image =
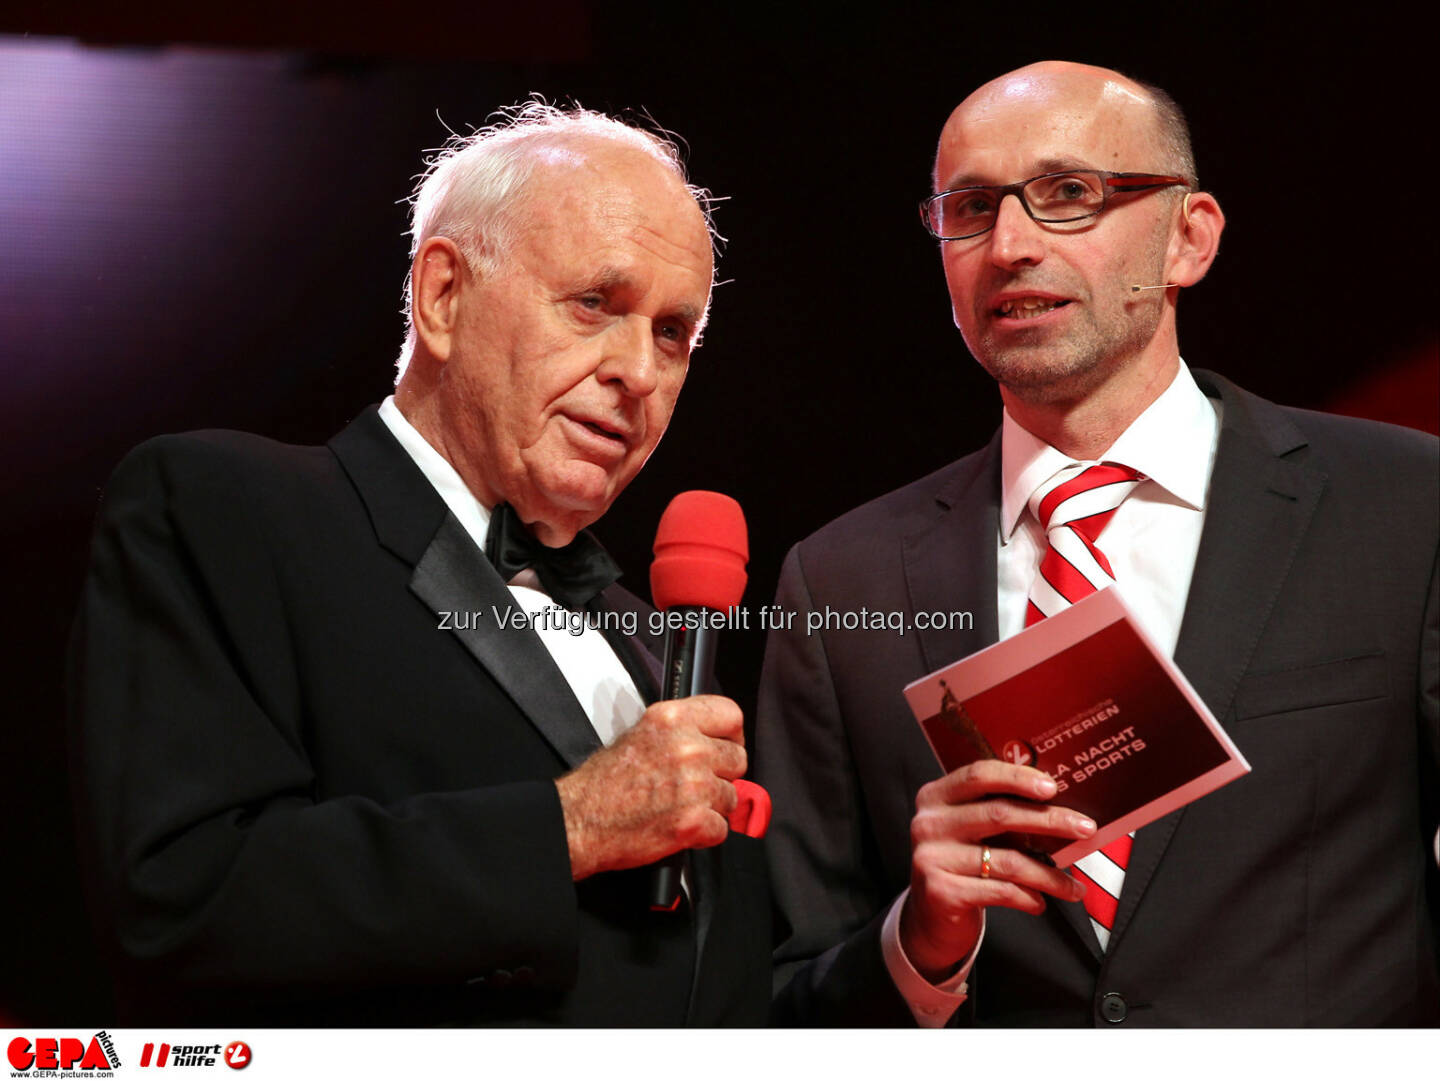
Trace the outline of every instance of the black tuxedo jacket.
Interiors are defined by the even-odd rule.
[[[1435,835],[1440,746],[1437,700],[1437,442],[1416,432],[1273,406],[1206,372],[1196,380],[1224,409],[1205,525],[1175,659],[1250,762],[1253,773],[1138,832],[1108,951],[1102,953],[1079,903],[1054,902],[1041,918],[993,908],[960,1019],[999,1025],[1127,1024],[1225,1026],[1435,1023],[1437,1014]],[[900,693],[904,684],[997,640],[996,579],[1000,461],[999,436],[986,449],[844,516],[795,547],[785,564],[777,602],[802,612],[792,634],[771,633],[760,697],[756,764],[776,806],[770,840],[772,881],[787,927],[777,955],[777,1015],[789,1023],[913,1024],[883,966],[879,922],[909,878],[909,827],[916,790],[941,772]],[[804,611],[969,611],[974,625],[943,630],[803,632]]]
[[[72,649],[72,745],[82,846],[104,938],[114,953],[120,1005],[128,1023],[671,1025],[762,1022],[768,996],[768,906],[758,843],[742,836],[692,856],[693,912],[651,914],[643,900],[644,871],[606,874],[572,884],[556,779],[600,747],[597,735],[544,647],[530,630],[500,629],[490,607],[509,607],[512,595],[372,409],[324,447],[297,448],[238,433],[212,432],[151,440],[125,459],[106,490]],[[643,693],[653,695],[658,662],[632,640],[619,649]],[[646,624],[644,604],[616,587],[600,603]]]

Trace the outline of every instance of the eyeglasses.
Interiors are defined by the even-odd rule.
[[[920,204],[922,222],[929,233],[940,240],[959,240],[981,235],[994,227],[1003,198],[1010,195],[1017,196],[1028,215],[1037,222],[1050,224],[1074,222],[1100,215],[1114,194],[1138,192],[1191,183],[1184,177],[1161,174],[1072,170],[1041,175],[1015,184],[1002,186],[973,186],[941,192],[926,199]]]

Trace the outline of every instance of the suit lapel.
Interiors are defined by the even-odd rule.
[[[329,443],[365,503],[379,542],[414,568],[409,589],[435,613],[438,625],[449,612],[475,616],[445,621],[467,651],[483,667],[571,769],[600,747],[599,738],[549,653],[532,631],[500,627],[494,613],[518,607],[509,591],[418,468],[396,441],[372,407]]]
[[[998,432],[987,448],[961,471],[946,481],[936,493],[937,515],[928,525],[902,540],[902,560],[911,611],[972,611],[973,627],[946,627],[917,630],[926,671],[933,671],[998,641],[996,558],[999,513],[1000,439]]]
[[[1307,444],[1302,434],[1275,405],[1245,393],[1215,374],[1198,370],[1194,373],[1201,389],[1224,404],[1221,433],[1207,500],[1206,518],[1174,660],[1222,724],[1311,522],[1327,477],[1295,453]],[[1181,809],[1138,831],[1117,909],[1112,949],[1122,937],[1185,811]]]
[[[554,661],[535,634],[527,629],[501,628],[495,614],[520,609],[509,589],[475,546],[474,541],[456,519],[449,513],[416,567],[409,588],[436,613],[478,613],[474,619],[454,622],[450,629],[468,652],[483,666],[572,770],[602,746],[599,737]]]

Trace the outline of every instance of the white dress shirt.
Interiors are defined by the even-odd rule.
[[[1119,507],[1097,541],[1114,571],[1116,588],[1159,647],[1172,657],[1178,638],[1205,517],[1205,505],[1219,432],[1219,402],[1207,399],[1182,361],[1172,383],[1097,460],[1134,468],[1146,477]],[[1075,461],[1022,428],[1006,411],[1002,424],[1002,490],[997,567],[999,637],[1003,640],[1024,629],[1027,595],[1047,546],[1044,531],[1026,504],[1038,487]]]
[[[549,619],[537,618],[530,624],[571,688],[603,743],[607,746],[640,720],[645,708],[642,694],[602,633],[591,624],[567,617],[562,610]],[[474,496],[451,464],[405,419],[390,396],[381,405],[378,414],[476,544],[482,560],[491,511]],[[517,606],[534,615],[560,607],[542,587],[533,570],[525,569],[507,584]],[[507,625],[503,633],[530,633],[525,629]],[[480,618],[492,617],[487,611]]]
[[[1116,587],[1156,645],[1173,657],[1204,524],[1209,483],[1218,443],[1220,404],[1204,396],[1182,359],[1173,382],[1097,460],[1129,466],[1146,476],[1116,511],[1097,542],[1115,573]],[[1047,547],[1044,531],[1026,504],[1036,489],[1075,461],[1022,428],[1006,411],[1002,423],[1002,485],[997,554],[997,608],[999,636],[1002,641],[1024,629],[1028,591]],[[899,917],[908,889],[893,905],[882,931],[882,949],[889,972],[921,1027],[940,1027],[968,995],[967,978],[980,947],[980,942],[953,978],[940,985],[929,984],[910,964],[899,944]]]

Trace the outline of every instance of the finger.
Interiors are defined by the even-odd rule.
[[[926,879],[940,878],[950,883],[948,888],[960,891],[960,897],[968,904],[1004,904],[1011,908],[1016,889],[1036,899],[1041,893],[1065,901],[1080,900],[1086,889],[1077,879],[1022,852],[1013,849],[952,843],[938,843],[918,850],[914,858],[915,877]],[[987,876],[985,855],[988,850],[989,855]],[[968,884],[956,880],[966,879]]]
[[[1077,840],[1092,836],[1097,826],[1089,817],[1064,807],[1000,798],[957,805],[930,806],[918,810],[912,822],[912,844],[938,839],[976,841],[1006,833],[1027,833]]]
[[[1044,894],[1020,883],[998,878],[982,879],[969,875],[933,873],[912,878],[911,894],[917,905],[917,913],[927,925],[933,920],[946,921],[951,914],[979,908],[1007,907],[1031,914],[1044,912],[1046,905]]]
[[[975,904],[982,908],[1005,907],[1035,915],[1043,913],[1047,907],[1044,893],[1026,887],[1018,883],[996,879],[985,881],[969,878],[970,890],[976,894]],[[1061,900],[1071,900],[1066,894]]]
[[[1086,893],[1084,884],[1070,875],[1017,850],[981,846],[974,856],[975,876],[982,881],[1008,882],[1037,893],[1044,893],[1065,901],[1079,900]]]
[[[729,823],[726,817],[713,809],[708,808],[700,812],[680,835],[680,848],[693,848],[712,847],[725,841],[729,835]]]
[[[710,739],[711,767],[717,777],[724,778],[727,782],[735,780],[743,776],[748,768],[748,753],[742,745],[722,739]]]
[[[714,738],[744,744],[744,715],[739,705],[729,698],[717,695],[698,695],[677,702],[685,711],[686,719],[705,735]]]
[[[939,803],[960,804],[995,795],[1011,795],[1029,799],[1047,800],[1056,794],[1057,788],[1053,779],[1040,770],[998,760],[981,760],[962,767],[923,787],[917,795],[917,805]]]
[[[738,794],[734,784],[717,776],[715,793],[711,806],[726,819],[727,829],[730,816],[738,804]]]
[[[1084,894],[1084,886],[1069,875],[1021,851],[994,846],[964,844],[955,842],[933,842],[916,849],[912,859],[913,873],[917,876],[968,877],[980,882],[1008,882],[1036,892],[1046,893],[1063,900],[1075,900]],[[989,851],[989,875],[987,875],[985,853]]]

